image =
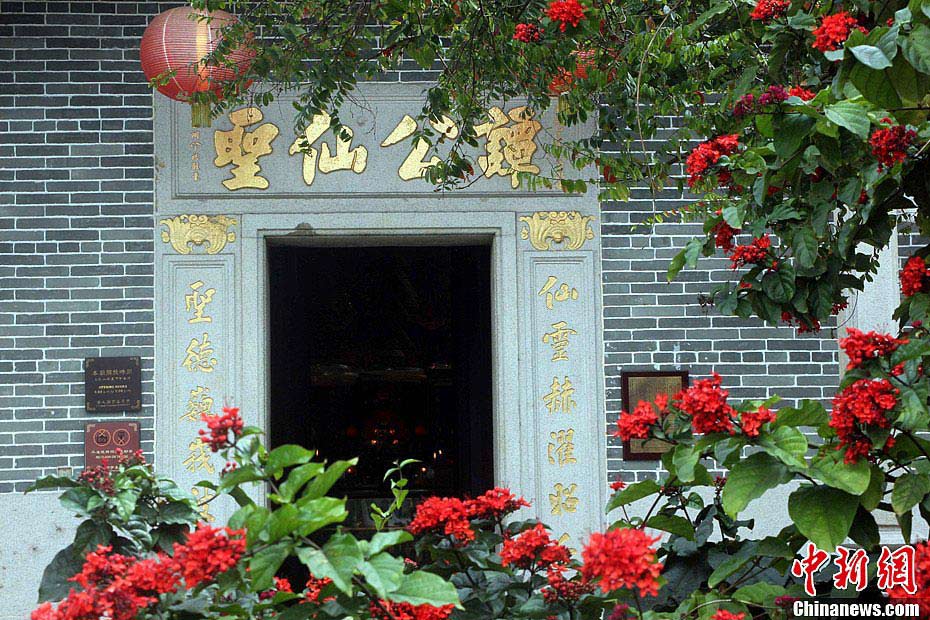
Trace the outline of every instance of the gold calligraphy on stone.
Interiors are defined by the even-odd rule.
[[[215,471],[214,467],[210,461],[211,457],[211,453],[207,444],[203,442],[199,437],[190,442],[188,447],[189,455],[182,463],[190,472],[196,472],[201,469],[205,470],[212,475]]]
[[[186,356],[182,362],[182,366],[191,372],[196,372],[198,371],[208,373],[213,372],[218,362],[216,358],[212,357],[214,353],[213,345],[209,340],[208,334],[204,332],[201,341],[196,338],[192,338],[186,350]]]
[[[314,115],[311,122],[306,128],[303,135],[298,137],[289,148],[289,155],[303,153],[302,173],[305,184],[309,186],[313,184],[318,166],[320,172],[326,174],[340,170],[350,170],[358,174],[362,173],[367,166],[368,150],[363,146],[351,149],[353,132],[348,126],[336,133],[335,155],[331,153],[329,145],[325,142],[321,144],[319,150],[312,145],[331,127],[331,116],[327,113]]]
[[[191,492],[197,503],[199,513],[204,522],[211,523],[216,520],[215,516],[209,511],[209,503],[218,496],[216,492],[206,488],[203,489],[201,499],[201,491],[199,487],[192,487]]]
[[[209,395],[209,387],[198,386],[190,390],[189,399],[187,403],[185,413],[181,415],[179,419],[195,422],[199,422],[203,415],[213,415],[212,408],[215,400]]]
[[[549,343],[554,352],[551,361],[568,361],[568,353],[569,337],[573,335],[577,335],[577,331],[568,327],[566,321],[560,321],[552,324],[553,331],[546,333],[542,336],[542,342]]]
[[[577,460],[574,455],[574,429],[567,429],[550,432],[550,441],[547,446],[547,456],[550,464],[556,464],[562,467],[569,464],[575,464]]]
[[[552,243],[558,244],[560,250],[577,250],[583,247],[586,241],[594,238],[594,232],[589,222],[594,221],[594,216],[583,216],[579,211],[551,211],[549,212],[536,212],[529,216],[522,216],[518,219],[524,224],[521,230],[521,238],[529,241],[535,249],[543,251],[554,249]]]
[[[562,302],[570,300],[577,300],[579,296],[577,289],[568,285],[567,283],[562,283],[557,289],[553,289],[558,282],[558,278],[554,276],[549,276],[546,282],[537,294],[539,296],[545,296],[545,301],[547,309],[553,309],[555,302]]]
[[[194,247],[204,248],[207,254],[216,254],[222,251],[228,242],[233,242],[236,238],[236,233],[228,229],[238,223],[235,218],[223,215],[210,216],[206,215],[181,215],[159,221],[167,228],[161,232],[161,238],[164,243],[169,243],[178,254],[191,254]]]
[[[574,482],[566,486],[561,483],[556,483],[553,487],[553,493],[548,494],[551,507],[551,514],[557,516],[566,513],[576,513],[579,500],[575,495],[578,485]]]
[[[550,391],[543,396],[544,403],[549,413],[571,413],[577,404],[572,398],[575,392],[575,389],[567,375],[561,383],[555,375],[550,386]]]
[[[203,315],[207,305],[212,302],[216,291],[214,288],[208,288],[201,290],[204,286],[204,282],[199,280],[188,285],[192,292],[185,295],[185,308],[187,312],[194,312],[193,317],[187,320],[189,324],[205,322],[209,323],[212,322],[212,317]]]
[[[228,189],[233,191],[246,188],[257,189],[268,189],[269,183],[267,179],[259,175],[261,168],[258,163],[259,158],[272,153],[271,143],[277,136],[280,130],[272,122],[261,124],[252,131],[245,129],[261,122],[264,118],[262,112],[257,108],[249,107],[229,112],[229,119],[233,126],[233,130],[213,132],[216,155],[214,162],[215,166],[222,168],[232,164],[232,178],[223,181],[223,185]]]
[[[193,181],[199,181],[200,177],[200,152],[202,144],[201,141],[201,134],[199,129],[192,129],[191,134],[191,141],[189,145],[191,152],[191,168]]]
[[[407,181],[424,177],[429,168],[437,165],[442,162],[438,156],[434,156],[428,161],[424,160],[431,146],[425,140],[417,138],[414,143],[413,147],[398,170],[398,175],[402,180]],[[412,136],[417,130],[417,122],[410,115],[405,115],[399,123],[381,143],[381,147],[389,147]],[[430,120],[430,125],[439,135],[439,139],[456,139],[459,134],[459,129],[449,116],[443,116],[440,121]]]
[[[519,185],[518,173],[539,174],[540,168],[531,162],[538,146],[534,140],[542,125],[533,118],[533,114],[525,105],[511,109],[506,115],[500,107],[493,107],[488,111],[491,121],[474,127],[477,136],[488,136],[485,147],[487,155],[478,156],[477,163],[488,179],[495,175],[510,176],[512,188],[516,189]]]

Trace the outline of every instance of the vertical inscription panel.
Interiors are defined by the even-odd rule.
[[[521,296],[523,327],[521,333],[524,355],[521,377],[524,387],[525,426],[534,455],[536,515],[570,548],[579,549],[590,533],[602,526],[605,479],[603,446],[602,401],[603,384],[599,370],[600,350],[598,301],[601,294],[592,243],[582,251],[524,251]]]
[[[238,375],[237,316],[235,269],[235,256],[230,253],[210,255],[199,254],[179,255],[169,250],[159,258],[160,274],[157,290],[159,314],[156,337],[158,373],[156,462],[160,471],[171,477],[201,501],[209,498],[212,492],[194,485],[201,480],[217,481],[226,462],[199,439],[198,430],[206,427],[200,416],[222,414],[223,405],[236,406],[238,402],[235,381]],[[206,521],[224,517],[229,507],[214,502],[203,507],[201,514]]]

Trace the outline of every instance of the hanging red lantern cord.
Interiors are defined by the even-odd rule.
[[[206,95],[211,92],[221,98],[224,85],[247,72],[255,55],[254,49],[244,46],[232,51],[227,57],[228,65],[219,66],[208,64],[203,60],[215,51],[222,37],[222,28],[238,21],[235,16],[224,11],[206,11],[184,6],[171,9],[156,16],[147,27],[141,40],[140,55],[143,72],[150,81],[156,78],[168,76],[167,82],[156,86],[159,92],[172,99],[190,103],[192,112],[192,125],[196,127],[211,126],[210,98]]]

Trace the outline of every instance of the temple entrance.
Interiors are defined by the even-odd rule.
[[[269,243],[267,254],[270,296],[269,421],[271,444],[296,443],[312,448],[329,461],[359,457],[358,466],[350,470],[334,492],[349,496],[350,514],[346,527],[369,529],[369,503],[391,497],[383,476],[395,461],[412,458],[421,461],[405,470],[410,479],[411,509],[417,498],[429,495],[474,495],[494,486],[492,421],[491,282],[490,245],[310,247]]]

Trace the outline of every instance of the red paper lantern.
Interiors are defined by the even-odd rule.
[[[221,29],[237,21],[235,15],[219,10],[210,12],[185,6],[171,9],[156,16],[147,27],[141,40],[140,53],[142,68],[148,80],[173,72],[166,83],[158,87],[159,92],[174,100],[189,102],[192,107],[192,123],[194,127],[210,126],[210,105],[199,94],[211,91],[221,96],[223,85],[247,71],[255,54],[254,49],[243,46],[228,55],[229,66],[207,65],[203,60],[215,50],[222,37]]]

